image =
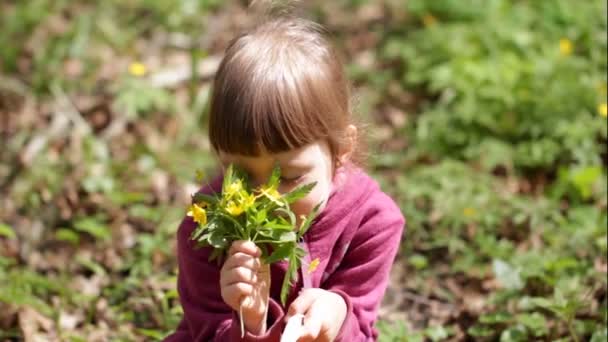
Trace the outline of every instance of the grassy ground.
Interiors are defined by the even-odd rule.
[[[456,340],[607,340],[607,244],[606,1],[445,0],[307,1],[304,12],[326,25],[347,60],[359,116],[367,125],[369,150],[368,169],[400,205],[409,223],[381,311],[381,341]],[[227,41],[239,30],[252,24],[243,1],[62,1],[4,1],[0,6],[0,289],[0,340],[158,340],[175,327],[182,315],[175,288],[175,231],[196,184],[195,169],[214,170],[205,133],[205,112],[211,77]]]

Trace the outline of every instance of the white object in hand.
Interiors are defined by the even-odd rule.
[[[283,332],[280,342],[297,342],[298,338],[301,336],[304,331],[304,324],[303,326],[304,314],[296,314],[289,319]]]

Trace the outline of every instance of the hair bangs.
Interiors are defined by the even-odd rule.
[[[213,95],[210,121],[209,134],[213,146],[215,150],[236,154],[254,156],[263,152],[278,153],[304,146],[326,136],[326,131],[310,120],[316,116],[317,107],[308,104],[304,99],[310,98],[310,94],[303,94],[301,89],[287,85],[284,78],[278,82],[272,77],[265,75],[266,83],[255,76],[248,79],[234,69],[225,72],[224,84],[216,84],[218,91],[223,93]],[[231,77],[232,73],[239,73]]]

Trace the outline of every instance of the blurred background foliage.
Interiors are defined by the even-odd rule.
[[[303,13],[327,27],[332,39],[346,58],[358,116],[365,123],[369,148],[368,170],[400,205],[409,223],[380,313],[381,341],[493,340],[510,341],[544,340],[599,341],[607,340],[607,148],[607,1],[457,0],[360,0],[316,1],[299,2]],[[176,290],[175,233],[191,194],[199,186],[193,171],[201,169],[211,176],[216,168],[206,136],[205,115],[211,79],[229,39],[256,21],[245,1],[194,0],[8,1],[0,3],[0,338],[4,340],[159,340],[174,328],[182,316]]]

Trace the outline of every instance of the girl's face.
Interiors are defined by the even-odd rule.
[[[302,215],[308,215],[317,204],[321,202],[320,212],[324,209],[332,189],[333,169],[331,153],[327,142],[317,142],[297,149],[275,154],[262,153],[259,157],[246,156],[219,152],[219,158],[225,168],[232,163],[246,171],[254,187],[265,183],[269,179],[276,162],[281,167],[281,178],[279,192],[285,193],[301,185],[316,182],[318,183],[306,197],[292,204],[291,208],[298,218]]]

